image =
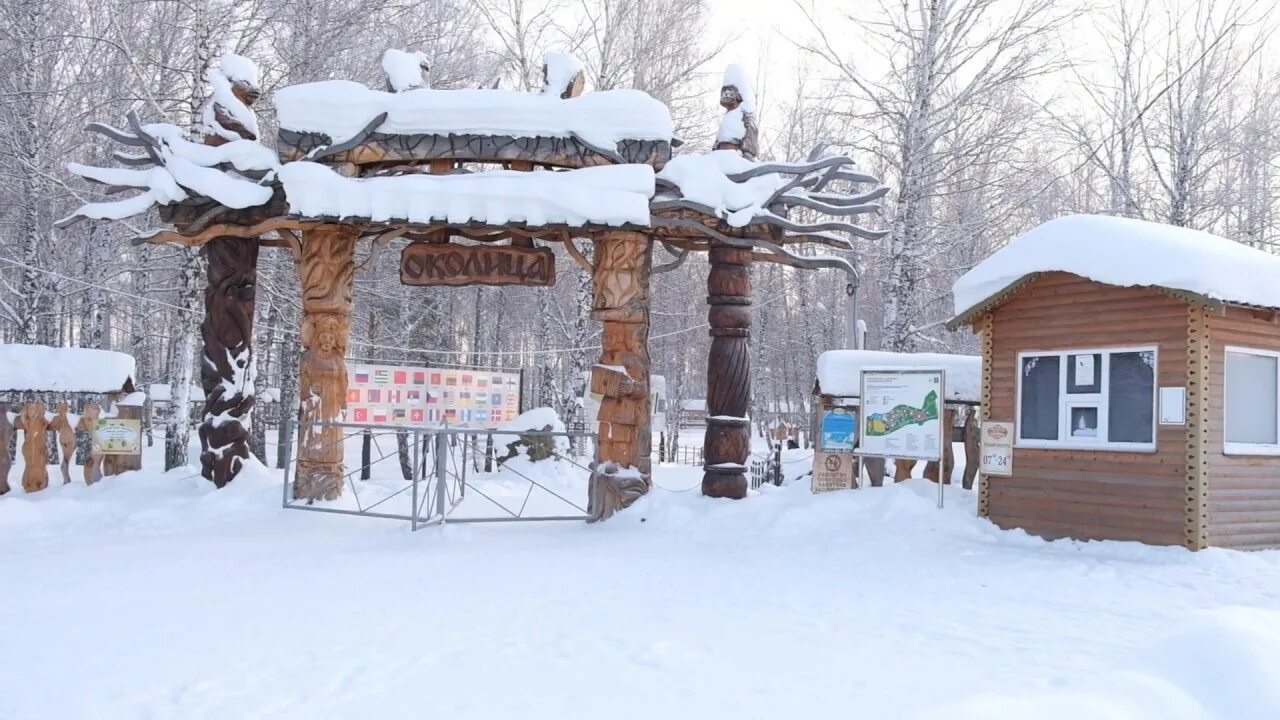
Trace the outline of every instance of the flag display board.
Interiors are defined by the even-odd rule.
[[[447,423],[452,426],[472,428],[493,428],[515,419],[519,412],[520,394],[520,374],[516,371],[449,369],[355,363],[350,365],[345,416],[347,422],[378,424],[435,425]]]

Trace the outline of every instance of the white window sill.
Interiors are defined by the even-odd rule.
[[[1059,450],[1138,453],[1154,453],[1157,449],[1154,443],[1150,444],[1105,443],[1099,442],[1092,443],[1063,441],[1048,441],[1020,440],[1015,441],[1015,449]],[[1279,447],[1276,454],[1280,454]]]
[[[1223,451],[1223,455],[1236,456],[1280,456],[1280,445],[1254,444],[1224,442]]]

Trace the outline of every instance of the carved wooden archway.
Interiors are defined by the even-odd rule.
[[[591,519],[606,519],[651,487],[649,380],[650,277],[679,266],[691,252],[709,252],[708,315],[712,344],[708,362],[708,419],[703,493],[715,497],[744,497],[749,447],[751,266],[757,261],[854,272],[840,256],[796,256],[786,246],[800,242],[850,249],[849,236],[880,237],[838,218],[876,210],[885,187],[859,194],[834,189],[877,181],[851,169],[852,160],[815,150],[803,163],[757,163],[754,99],[731,73],[720,96],[726,112],[713,154],[672,156],[669,113],[643,94],[581,96],[582,68],[563,56],[545,67],[546,86],[538,97],[507,91],[482,91],[484,102],[514,109],[508,119],[519,131],[505,134],[413,125],[403,107],[457,109],[460,96],[418,88],[399,95],[343,85],[354,96],[337,100],[380,107],[364,127],[337,140],[338,130],[321,131],[334,86],[293,86],[276,98],[288,111],[274,153],[257,143],[250,107],[258,92],[247,78],[226,76],[231,92],[215,93],[205,150],[194,149],[172,125],[144,125],[130,114],[128,131],[97,124],[89,127],[145,154],[115,154],[125,165],[152,166],[151,172],[74,166],[76,174],[111,187],[143,189],[143,195],[112,203],[90,203],[68,219],[122,217],[146,209],[147,198],[173,228],[148,234],[137,241],[204,247],[209,263],[202,376],[208,400],[200,433],[204,474],[220,486],[233,479],[249,452],[246,425],[254,398],[236,390],[251,363],[256,256],[260,247],[288,248],[296,260],[303,296],[300,421],[295,498],[330,501],[342,493],[341,419],[346,400],[348,346],[356,245],[368,241],[374,253],[394,238],[410,240],[402,256],[402,279],[413,284],[550,283],[553,274],[521,263],[543,253],[535,243],[561,242],[571,257],[593,275],[592,316],[602,323],[602,353],[590,376],[591,391],[603,397],[589,508]],[[626,121],[606,142],[573,129],[531,134],[525,125],[544,115],[570,127],[597,110],[616,106],[651,121]],[[482,193],[495,180],[520,212],[480,216],[445,208],[454,192]],[[574,237],[594,243],[593,262],[578,251]],[[730,195],[707,195],[708,177]],[[657,244],[673,259],[654,267]],[[824,215],[836,220],[800,222],[791,211],[809,218]],[[497,175],[491,167],[527,172]]]

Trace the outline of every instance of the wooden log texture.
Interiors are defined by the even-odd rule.
[[[955,409],[944,407],[941,422],[941,431],[944,435],[942,443],[943,447],[942,470],[941,475],[943,484],[950,484],[952,471],[954,467],[954,455],[951,438],[955,419]],[[934,482],[939,482],[939,462],[930,460],[926,465],[924,477]]]
[[[391,134],[374,132],[354,147],[324,158],[325,163],[352,163],[356,165],[390,165],[436,161],[498,163],[521,161],[543,166],[577,168],[626,163],[647,164],[659,169],[672,157],[670,142],[661,140],[623,140],[610,148],[594,148],[575,137],[510,137],[468,134]],[[280,129],[278,146],[282,162],[299,160],[315,149],[330,146],[331,140],[327,135]]]
[[[342,492],[343,464],[343,429],[336,427],[322,427],[321,423],[339,421],[345,405],[348,380],[346,358],[349,339],[353,276],[355,271],[354,251],[359,229],[349,225],[327,224],[304,231],[301,257],[298,265],[303,297],[302,355],[300,365],[299,437],[296,475],[293,487],[293,498],[309,501],[336,499]]]
[[[48,474],[47,470],[48,450],[46,435],[49,425],[46,416],[45,406],[39,402],[31,402],[24,405],[18,417],[18,427],[23,430],[24,437],[21,449],[25,465],[22,477],[22,484],[25,492],[30,493],[45,489],[48,485]]]
[[[101,406],[96,403],[87,403],[83,409],[76,428],[90,435],[90,448],[89,453],[83,465],[83,475],[86,486],[91,485],[103,478],[103,457],[96,445],[92,443],[92,435],[96,428],[97,422],[101,415]]]
[[[8,408],[6,403],[0,401],[0,495],[7,494],[11,489],[8,480],[9,472],[11,468],[12,460],[9,453],[9,446],[14,434],[14,427],[8,416]]]
[[[627,231],[608,231],[595,238],[592,317],[603,323],[601,358],[591,372],[591,392],[602,395],[595,461],[589,487],[589,521],[602,520],[628,506],[651,488],[651,420],[649,386],[650,360],[648,349],[650,285],[652,262],[652,241],[646,234]]]
[[[251,412],[255,401],[248,378],[252,368],[252,335],[255,301],[258,246],[257,240],[219,237],[204,246],[208,267],[205,294],[205,316],[201,326],[203,345],[201,380],[206,399],[200,429],[202,475],[220,488],[232,481],[250,455],[249,447]]]
[[[708,278],[708,315],[712,340],[708,361],[707,419],[704,445],[704,474],[701,491],[708,497],[744,498],[747,491],[746,463],[750,452],[750,428],[747,418],[751,390],[750,337],[751,315],[750,251],[716,245],[709,251],[710,271]]]

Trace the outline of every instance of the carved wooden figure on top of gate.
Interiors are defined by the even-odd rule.
[[[101,406],[96,403],[87,403],[83,409],[77,426],[78,430],[89,433],[91,437],[89,454],[83,466],[84,480],[86,485],[91,485],[103,478],[103,456],[100,448],[92,439],[92,434],[96,431],[98,421],[101,415]]]
[[[29,493],[47,489],[49,479],[47,470],[48,450],[46,435],[49,427],[45,406],[38,402],[31,402],[24,405],[18,417],[17,427],[24,431],[24,439],[22,445],[22,453],[25,465],[22,480],[24,490]]]
[[[744,95],[753,92],[750,88],[737,86],[740,81],[730,74],[726,74],[725,83],[721,88],[720,103],[727,113],[722,120],[714,149],[735,149],[748,159],[755,159],[758,153],[758,130],[753,101],[749,103]]]

